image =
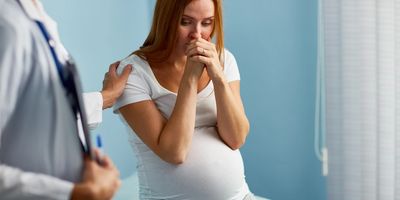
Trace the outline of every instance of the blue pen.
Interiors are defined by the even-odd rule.
[[[97,147],[101,150],[102,146],[102,140],[100,135],[98,134],[97,133],[96,138]]]
[[[101,166],[102,162],[103,158],[102,160],[103,155],[102,146],[103,148],[102,142],[101,135],[97,134],[96,137],[96,144],[99,151],[99,153],[96,158],[97,161]]]

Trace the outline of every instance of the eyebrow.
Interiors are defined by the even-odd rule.
[[[183,17],[189,18],[193,20],[196,19],[192,17],[187,15],[183,15],[182,17]],[[209,17],[205,18],[205,20],[209,20],[214,19],[214,16]]]

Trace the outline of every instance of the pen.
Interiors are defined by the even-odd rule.
[[[96,137],[96,144],[98,149],[98,153],[96,159],[99,164],[102,165],[103,162],[102,161],[103,154],[102,147],[103,146],[102,143],[101,135],[97,134]]]

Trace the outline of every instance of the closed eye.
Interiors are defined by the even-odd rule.
[[[181,25],[186,26],[191,24],[191,20],[187,19],[182,19],[181,21]]]
[[[213,24],[213,20],[207,20],[201,23],[203,24],[201,25],[205,26],[209,26]]]

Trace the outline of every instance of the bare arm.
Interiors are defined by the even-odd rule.
[[[245,114],[242,102],[240,95],[240,81],[234,81],[229,84],[223,79],[219,81],[213,81],[215,90],[215,94],[217,107],[217,118],[218,130],[221,137],[232,149],[237,149],[241,147],[244,143],[249,131],[249,123],[247,118]]]
[[[175,164],[180,164],[185,160],[187,152],[191,142],[194,130],[197,92],[197,87],[199,79],[203,70],[203,66],[198,63],[194,63],[189,61],[188,62],[179,87],[177,98],[173,112],[168,120],[163,117],[157,108],[153,101],[149,101],[149,100],[131,104],[130,104],[119,109],[121,113],[130,126],[146,145],[164,161]]]
[[[234,81],[230,83],[227,82],[224,75],[219,61],[219,57],[214,44],[201,38],[192,42],[189,47],[188,54],[192,56],[193,60],[200,62],[206,65],[207,71],[213,82],[214,86],[217,109],[217,120],[218,132],[223,141],[232,149],[239,149],[244,143],[249,131],[249,123],[245,114],[240,94],[240,81]]]

